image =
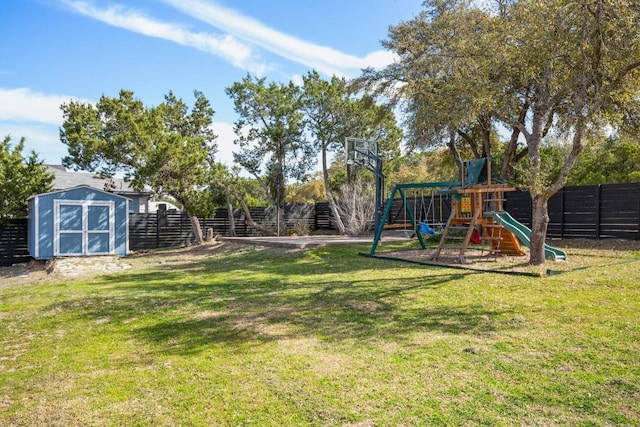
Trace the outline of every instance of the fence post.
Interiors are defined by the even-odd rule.
[[[183,232],[183,219],[185,215],[183,210],[180,216],[179,237],[180,235],[180,244],[187,244],[191,243],[190,241],[190,237],[191,236],[187,237],[186,242],[182,240]]]
[[[600,240],[601,232],[601,186],[602,185],[598,184],[595,189],[596,193],[596,231],[595,235],[596,234],[595,238]]]
[[[560,219],[561,225],[560,223],[561,228],[560,237],[562,239],[564,239],[565,222],[565,188],[567,187],[563,187],[560,192],[561,204],[561,214]]]
[[[160,248],[160,218],[161,214],[160,211],[156,211],[155,213],[156,221],[156,249]]]
[[[529,228],[532,228],[533,224],[533,200],[530,191],[527,191],[528,196],[529,208],[528,216],[529,218]]]

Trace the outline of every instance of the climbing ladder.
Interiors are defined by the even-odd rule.
[[[485,223],[483,226],[483,237],[489,245],[490,255],[496,256],[500,254],[511,255],[523,255],[526,253],[522,250],[520,242],[515,235],[500,225],[494,222],[492,223]]]

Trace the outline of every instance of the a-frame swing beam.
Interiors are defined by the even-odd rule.
[[[427,249],[423,239],[418,225],[412,211],[408,205],[405,190],[415,189],[436,188],[449,188],[462,185],[460,181],[454,182],[434,182],[412,183],[396,184],[393,188],[388,199],[383,216],[377,225],[373,242],[369,255],[374,256],[384,228],[384,225],[389,217],[392,205],[396,195],[399,192],[402,199],[404,208],[411,222],[414,231],[418,239],[422,249]]]

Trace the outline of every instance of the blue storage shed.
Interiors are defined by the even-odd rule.
[[[33,196],[29,199],[29,234],[28,249],[31,256],[36,259],[43,260],[66,256],[114,255],[124,256],[128,254],[128,242],[129,198],[84,185]]]

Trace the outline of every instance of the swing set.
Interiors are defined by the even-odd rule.
[[[446,221],[443,204],[445,196],[432,189],[426,193],[424,187],[413,189],[413,202],[410,207],[410,188],[400,189],[399,191],[404,192],[406,197],[400,199],[401,205],[396,211],[395,206],[392,206],[388,221],[384,226],[384,230],[397,229],[402,228],[406,237],[410,238],[415,237],[415,233],[410,233],[408,227],[410,223],[407,213],[412,207],[414,217],[422,234],[433,235],[438,231],[442,229]]]
[[[399,228],[403,228],[407,233],[409,225],[412,233],[417,237],[423,250],[427,248],[423,236],[425,234],[435,234],[436,230],[428,222],[430,212],[432,215],[432,225],[436,226],[435,217],[435,195],[439,189],[445,189],[461,185],[461,182],[453,182],[437,182],[415,183],[396,184],[392,189],[381,220],[381,225],[376,228],[376,232],[370,254],[374,255],[381,238],[384,229]],[[391,220],[391,224],[386,224],[389,218],[394,201],[399,193],[401,200],[401,210],[396,213],[395,217]],[[424,192],[431,189],[431,197],[428,206],[425,203]],[[420,206],[420,216],[418,217],[418,203],[417,190],[421,191]],[[414,198],[414,202],[412,207],[408,195],[413,190]],[[400,212],[402,212],[404,221],[397,222]],[[442,206],[440,206],[440,212],[442,216]]]
[[[505,192],[515,191],[514,188],[495,178],[492,173],[492,158],[480,158],[464,162],[460,182],[439,182],[398,184],[393,188],[380,223],[376,230],[375,236],[369,255],[374,256],[397,193],[400,194],[405,215],[409,217],[409,223],[423,250],[427,248],[422,235],[436,232],[427,222],[428,215],[432,208],[434,194],[451,196],[451,212],[442,231],[439,243],[430,259],[437,262],[446,243],[452,240],[461,240],[457,259],[460,264],[466,264],[465,254],[470,244],[488,243],[489,247],[489,254],[495,256],[499,254],[520,256],[526,255],[520,245],[529,246],[531,230],[513,218],[504,210]],[[566,261],[566,252],[545,244],[545,258],[557,261]],[[421,200],[421,218],[417,219],[417,197],[416,190],[424,191]],[[424,193],[425,189],[431,189],[432,198],[428,208],[424,209]],[[412,210],[408,202],[407,191],[414,190],[414,205]],[[459,235],[456,231],[460,231],[464,236]]]

